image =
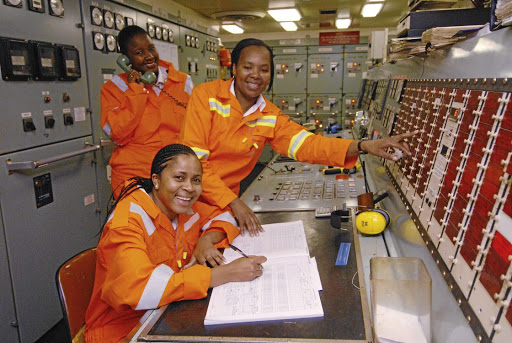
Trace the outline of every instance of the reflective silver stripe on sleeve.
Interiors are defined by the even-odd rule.
[[[104,128],[102,128],[105,134],[110,138],[111,132],[111,127],[109,123],[108,122],[102,127]]]
[[[156,229],[156,228],[149,215],[144,211],[142,207],[134,203],[130,203],[130,212],[139,214],[147,231],[149,237],[153,234]]]
[[[110,80],[123,92],[124,92],[128,89],[128,85],[127,84],[122,78],[117,75],[116,75]]]
[[[234,217],[228,212],[225,212],[213,218],[206,223],[201,229],[201,231],[203,231],[207,229],[213,221],[222,221],[230,223],[236,227],[238,227],[238,225]]]
[[[191,95],[192,91],[194,87],[194,85],[192,80],[190,76],[191,75],[187,75],[187,77],[185,85],[184,91],[190,95]]]
[[[157,308],[167,285],[174,272],[170,267],[164,264],[161,264],[154,269],[146,285],[139,301],[137,305],[136,310],[144,310],[153,309]]]
[[[200,218],[200,217],[199,213],[195,213],[188,221],[184,223],[184,231],[186,231],[190,229]]]

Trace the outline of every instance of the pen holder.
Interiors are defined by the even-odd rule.
[[[361,212],[369,209],[373,209],[374,207],[374,201],[373,192],[368,192],[366,193],[360,194],[357,196],[358,208],[358,212]]]

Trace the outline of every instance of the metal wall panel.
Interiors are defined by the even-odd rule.
[[[42,166],[36,169],[19,170],[9,174],[6,162],[39,161],[82,149],[85,145],[85,138],[76,139],[2,156],[1,162],[4,166],[0,171],[0,201],[2,209],[4,227],[20,334],[22,342],[33,342],[59,321],[62,317],[55,281],[55,274],[60,264],[80,251],[96,245],[99,231],[95,202],[96,194],[96,177],[94,167],[94,153],[90,152]],[[92,137],[87,137],[88,141],[92,142]],[[46,200],[48,204],[40,206]]]

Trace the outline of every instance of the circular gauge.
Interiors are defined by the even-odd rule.
[[[3,2],[7,5],[16,7],[20,7],[22,6],[21,2],[23,1],[21,0],[6,0]]]
[[[197,36],[195,39],[195,47],[198,48],[199,48],[199,39]]]
[[[213,43],[213,46],[212,51],[217,52],[217,43]]]
[[[208,40],[206,46],[207,44],[207,51],[210,51],[211,49],[211,42],[209,41]]]
[[[62,0],[51,0],[49,1],[50,13],[52,15],[62,17],[64,14],[64,6]]]
[[[115,21],[113,13],[109,11],[105,10],[104,13],[104,23],[105,27],[109,28],[113,28],[114,27],[114,23]]]
[[[91,7],[91,16],[92,24],[98,26],[102,26],[103,22],[103,16],[102,11],[100,8],[96,7]]]
[[[154,24],[149,24],[148,22],[148,35],[152,38],[156,37],[155,36],[155,28]]]
[[[155,35],[157,39],[161,40],[162,38],[162,31],[161,27],[157,26],[155,28]]]
[[[191,44],[191,37],[187,35],[186,36],[186,46],[190,46]]]
[[[93,32],[93,37],[94,49],[99,50],[103,50],[105,46],[105,38],[102,33],[96,32],[94,34]]]
[[[174,41],[174,34],[172,30],[169,30],[169,40],[172,44]]]
[[[169,30],[166,28],[162,28],[162,38],[164,41],[168,41],[169,37]]]
[[[116,30],[121,30],[125,27],[125,23],[123,15],[116,13],[115,16],[115,26]]]
[[[107,35],[106,39],[106,43],[107,49],[109,52],[115,52],[117,49],[116,38],[112,35]]]

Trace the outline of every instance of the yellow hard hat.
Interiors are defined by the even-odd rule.
[[[389,214],[385,211],[381,209],[373,209],[361,212],[356,216],[356,226],[358,230],[364,234],[371,235],[375,235],[380,233],[388,226],[389,222]]]

